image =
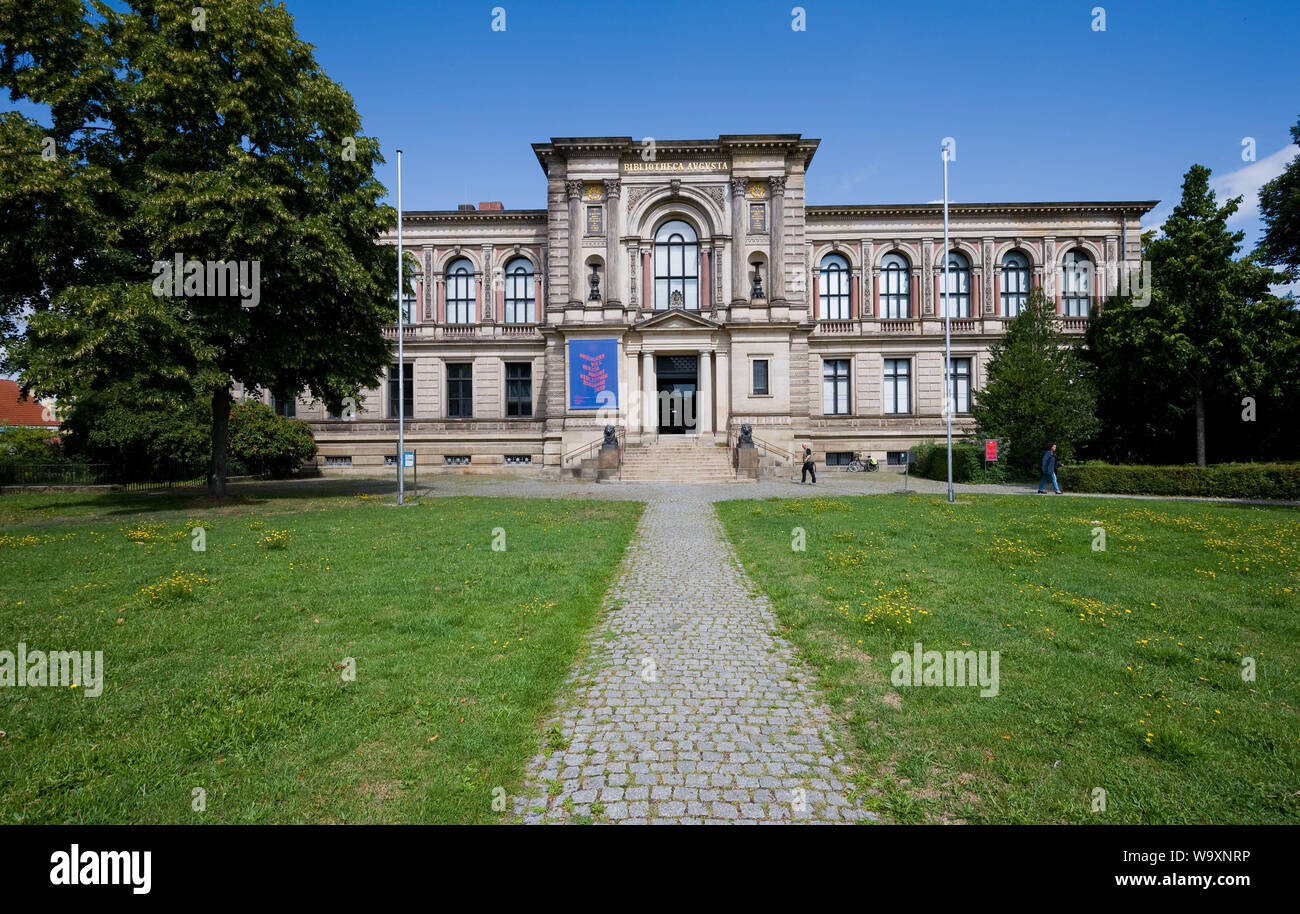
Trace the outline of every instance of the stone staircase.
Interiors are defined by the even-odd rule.
[[[640,445],[630,445],[625,448],[620,482],[666,482],[682,484],[753,481],[748,479],[737,479],[732,467],[729,448],[708,438],[704,439],[688,435],[662,435],[657,442]]]

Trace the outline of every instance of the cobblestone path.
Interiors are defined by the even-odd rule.
[[[708,499],[679,488],[649,501],[633,543],[608,597],[611,607],[595,637],[590,657],[566,687],[567,700],[547,729],[562,734],[529,763],[523,796],[515,799],[514,811],[525,823],[576,821],[636,823],[713,823],[848,822],[875,815],[854,806],[836,769],[842,760],[832,740],[829,713],[787,642],[772,635],[778,624],[768,602],[739,566]]]

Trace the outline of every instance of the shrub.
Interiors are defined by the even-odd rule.
[[[59,463],[64,460],[57,431],[45,428],[35,428],[12,426],[5,422],[0,422],[0,466]]]
[[[964,483],[993,483],[1006,481],[1005,461],[996,461],[986,466],[982,442],[962,440],[953,442],[953,481]],[[910,472],[923,478],[941,481],[947,480],[947,445],[928,441],[912,448],[913,457]]]
[[[309,424],[303,421],[286,419],[276,414],[269,406],[256,400],[232,405],[229,423],[229,455],[252,471],[266,473],[276,478],[284,478],[316,456],[317,448]]]
[[[1118,494],[1300,500],[1300,464],[1218,464],[1203,468],[1192,465],[1178,466],[1112,465],[1099,462],[1063,466],[1058,469],[1058,478],[1063,488],[1079,492]]]

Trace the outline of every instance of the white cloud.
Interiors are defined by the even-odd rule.
[[[1253,222],[1259,220],[1259,209],[1258,192],[1264,184],[1281,174],[1300,150],[1300,146],[1291,144],[1264,158],[1248,164],[1237,170],[1212,176],[1210,183],[1220,203],[1229,198],[1243,196],[1240,208],[1228,221],[1228,225],[1238,227],[1243,223]]]
[[[1264,158],[1245,165],[1240,169],[1211,176],[1210,185],[1215,194],[1217,203],[1221,205],[1226,200],[1239,195],[1243,198],[1237,212],[1226,222],[1230,228],[1247,231],[1247,247],[1261,227],[1258,194],[1264,184],[1281,174],[1290,162],[1300,151],[1300,146],[1291,144]],[[1159,231],[1177,203],[1176,199],[1161,206],[1146,217],[1142,231],[1153,229]]]

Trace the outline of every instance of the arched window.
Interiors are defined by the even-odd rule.
[[[1015,317],[1026,305],[1029,289],[1029,262],[1027,257],[1019,251],[1010,251],[1002,258],[1001,273],[1001,314],[1005,317]]]
[[[402,302],[402,319],[404,323],[409,324],[419,322],[421,315],[418,306],[423,297],[423,269],[420,260],[409,252],[404,255],[405,269]]]
[[[535,323],[535,278],[533,265],[527,258],[517,257],[505,265],[504,323]]]
[[[911,317],[910,312],[911,291],[910,286],[910,264],[902,254],[890,252],[882,260],[880,279],[880,300],[882,312],[881,317],[885,319],[906,319]]]
[[[938,276],[941,300],[940,317],[965,318],[971,316],[970,305],[970,273],[969,262],[963,254],[953,251],[948,256],[947,286],[944,285],[943,263],[936,264],[936,275]]]
[[[657,311],[677,306],[689,310],[698,310],[699,304],[698,246],[696,231],[687,223],[681,220],[671,220],[660,226],[655,235],[654,256],[654,305]]]
[[[848,260],[839,254],[827,254],[821,261],[819,300],[819,318],[826,320],[845,320],[849,319],[850,293],[850,270]]]
[[[1062,264],[1062,283],[1061,290],[1062,312],[1065,316],[1087,317],[1090,309],[1090,295],[1092,287],[1093,263],[1088,253],[1076,247],[1067,253]]]
[[[471,324],[475,322],[477,284],[473,265],[467,258],[461,258],[449,265],[446,272],[446,298],[447,322],[454,324]]]

